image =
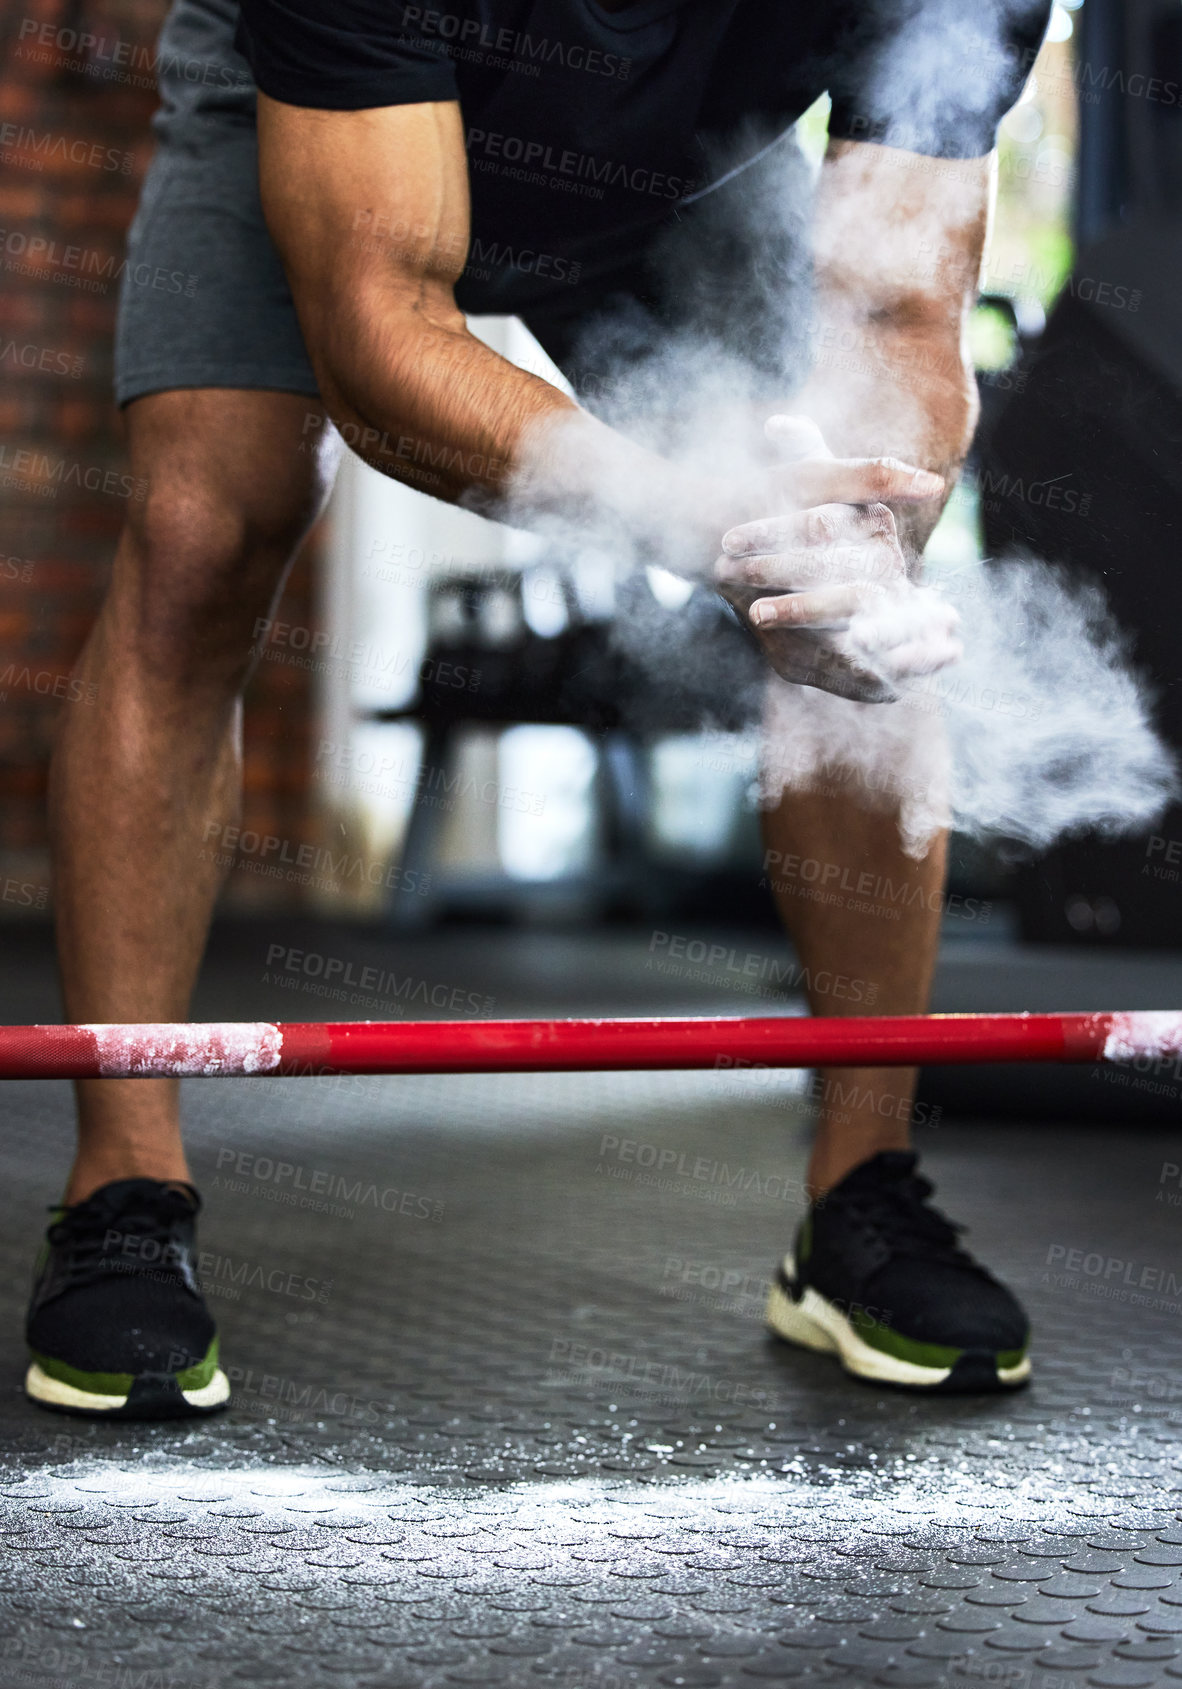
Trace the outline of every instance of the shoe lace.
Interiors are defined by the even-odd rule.
[[[892,1255],[945,1263],[972,1264],[970,1255],[958,1245],[957,1239],[965,1228],[949,1219],[928,1201],[935,1188],[921,1175],[912,1173],[896,1182],[868,1189],[842,1192],[841,1205],[851,1224],[886,1245]]]
[[[115,1271],[127,1274],[170,1272],[188,1282],[187,1253],[177,1242],[177,1225],[192,1214],[192,1204],[180,1188],[167,1188],[146,1196],[140,1195],[123,1207],[83,1203],[61,1215],[55,1206],[49,1212],[60,1214],[47,1231],[48,1242],[60,1252],[66,1288],[91,1283]],[[142,1246],[150,1240],[161,1246],[149,1255]]]

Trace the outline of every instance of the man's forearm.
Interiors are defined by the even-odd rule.
[[[975,375],[965,352],[959,321],[913,325],[867,320],[855,331],[820,330],[814,369],[796,405],[816,421],[836,453],[890,452],[944,477],[946,497],[920,505],[892,505],[901,541],[908,556],[918,561],[956,483],[972,440],[979,409]]]
[[[833,452],[894,453],[944,476],[946,495],[955,485],[977,422],[978,400],[974,370],[967,349],[966,325],[978,288],[988,227],[994,169],[991,158],[930,160],[885,146],[837,141],[828,150],[818,188],[814,232],[818,309],[812,345],[813,369],[798,405],[818,422]],[[934,500],[926,507],[893,508],[910,556],[918,559],[941,510]]]
[[[901,427],[900,448],[913,461],[942,475],[946,487],[944,498],[923,507],[896,508],[896,524],[907,555],[918,562],[950,496],[956,488],[979,417],[979,400],[974,371],[960,334],[929,330],[907,334],[884,334],[881,356],[888,391],[883,396],[885,404],[900,389],[908,395],[915,408],[909,424]]]
[[[494,500],[512,480],[528,437],[578,415],[577,406],[556,387],[510,363],[474,336],[444,289],[424,287],[412,296],[405,287],[368,284],[354,291],[330,274],[321,289],[304,291],[305,334],[328,411],[358,454],[380,471],[448,502],[461,502],[478,493]]]
[[[392,301],[377,334],[371,325],[342,323],[309,337],[326,407],[352,447],[374,468],[435,497],[526,526],[557,519],[690,573],[704,576],[717,553],[724,529],[747,512],[722,484],[713,484],[614,432],[555,387],[506,360],[469,332],[461,316],[443,324]]]

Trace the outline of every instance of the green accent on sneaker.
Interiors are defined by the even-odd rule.
[[[74,1388],[100,1395],[109,1395],[121,1398],[126,1397],[134,1381],[134,1374],[111,1372],[90,1372],[70,1365],[55,1358],[30,1350],[30,1357],[46,1375]]]
[[[807,1260],[811,1252],[812,1244],[813,1221],[811,1211],[804,1217],[799,1230],[796,1251],[796,1260],[798,1264],[802,1263]]]
[[[963,1348],[924,1342],[910,1338],[877,1321],[863,1311],[855,1309],[849,1315],[850,1323],[864,1342],[883,1353],[914,1364],[934,1368],[951,1368],[965,1352]],[[1026,1351],[1025,1347],[997,1353],[996,1359],[999,1369],[1009,1369],[1019,1364],[1025,1356]]]
[[[72,1366],[61,1360],[30,1351],[32,1360],[50,1377],[75,1388],[98,1395],[127,1396],[135,1380],[135,1374],[114,1372],[92,1372]],[[215,1336],[204,1358],[174,1375],[180,1390],[202,1389],[211,1382],[217,1370],[219,1339]]]
[[[219,1337],[215,1334],[204,1358],[198,1362],[176,1374],[178,1386],[183,1390],[193,1390],[203,1388],[211,1382],[218,1368],[219,1348]]]

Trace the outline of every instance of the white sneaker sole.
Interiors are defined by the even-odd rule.
[[[126,1405],[127,1395],[119,1396],[107,1393],[90,1392],[52,1377],[37,1362],[29,1365],[25,1380],[26,1393],[34,1400],[49,1406],[99,1414],[117,1411]],[[229,1382],[224,1372],[218,1368],[207,1385],[194,1389],[180,1391],[184,1399],[194,1409],[206,1410],[221,1406],[229,1400],[230,1392]]]
[[[864,1379],[932,1389],[947,1381],[952,1371],[951,1367],[929,1367],[887,1354],[871,1346],[860,1336],[846,1315],[812,1288],[806,1288],[800,1302],[796,1301],[775,1281],[770,1288],[766,1312],[767,1325],[779,1337],[817,1352],[836,1353],[847,1371]],[[1031,1359],[1026,1355],[1015,1367],[997,1367],[997,1378],[1000,1385],[1015,1387],[1031,1377]],[[789,1256],[784,1263],[785,1272],[791,1277],[794,1265]]]

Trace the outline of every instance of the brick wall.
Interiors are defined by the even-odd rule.
[[[123,243],[152,146],[148,122],[156,103],[152,71],[154,44],[165,7],[154,0],[13,0],[6,10],[0,80],[0,394],[0,921],[43,909],[49,901],[45,814],[46,777],[54,726],[71,669],[101,600],[128,496],[129,480],[111,393],[112,341]],[[307,759],[312,703],[309,677],[301,670],[264,662],[248,700],[246,825],[299,842],[319,831],[308,801]],[[306,626],[314,619],[315,541],[294,571],[281,611],[283,618]],[[297,894],[262,885],[256,876],[235,876],[234,898],[291,901]],[[86,273],[66,251],[70,247],[86,251]]]

